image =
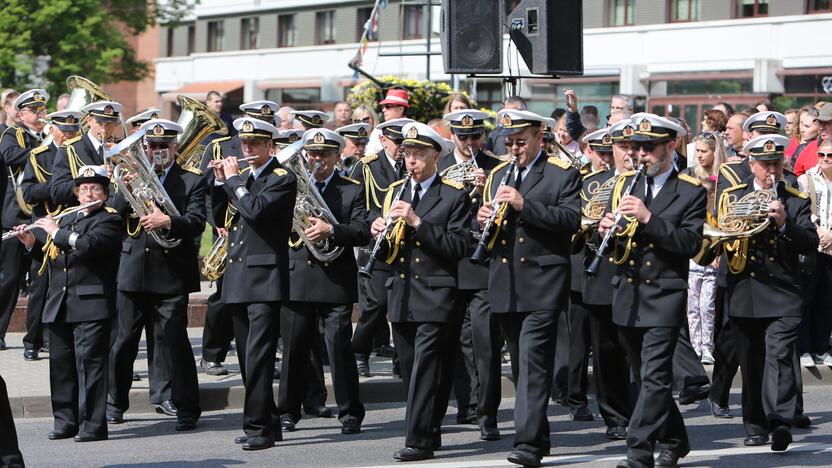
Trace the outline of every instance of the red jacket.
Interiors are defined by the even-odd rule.
[[[816,165],[818,161],[817,150],[818,152],[818,139],[815,139],[806,145],[799,155],[796,162],[794,163],[793,170],[796,175],[800,176],[808,170]]]

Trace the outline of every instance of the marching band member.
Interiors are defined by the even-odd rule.
[[[315,110],[302,110],[290,112],[290,117],[296,120],[301,124],[302,130],[306,131],[315,128],[321,128],[329,119],[328,114],[324,112]]]
[[[150,120],[159,119],[161,112],[158,108],[149,108],[127,119],[124,123],[128,130],[129,134],[133,134],[141,128],[143,124]]]
[[[337,128],[334,131],[345,139],[345,144],[340,159],[344,175],[346,175],[352,172],[352,167],[363,157],[366,146],[369,141],[369,134],[373,127],[366,123],[356,123]]]

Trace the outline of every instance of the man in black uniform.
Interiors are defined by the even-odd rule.
[[[311,225],[303,231],[304,241],[297,232],[293,233],[290,254],[291,285],[290,301],[282,307],[280,324],[283,341],[282,381],[280,386],[278,405],[284,430],[293,431],[300,415],[303,392],[309,364],[309,354],[317,336],[318,320],[322,321],[335,394],[343,434],[359,433],[365,411],[359,396],[358,375],[351,347],[352,326],[351,321],[352,305],[357,299],[357,267],[352,251],[353,247],[366,245],[370,241],[369,228],[363,190],[357,181],[340,175],[335,171],[344,142],[341,136],[327,129],[315,129],[305,132],[303,145],[313,172],[312,187],[306,187],[309,193],[306,198],[313,198],[315,190],[335,219],[310,218]],[[312,252],[307,242],[312,242],[318,255]],[[336,249],[341,249],[341,253],[335,256]]]
[[[141,128],[143,124],[150,120],[156,119],[160,118],[161,111],[157,108],[149,108],[131,117],[124,122],[129,134],[133,134]]]
[[[506,145],[516,166],[508,162],[498,165],[491,173],[485,187],[486,203],[478,211],[478,220],[481,228],[491,216],[496,206],[506,207],[493,225],[498,231],[485,233],[485,241],[491,244],[488,297],[492,312],[498,314],[501,328],[512,354],[512,372],[517,393],[515,411],[516,432],[513,451],[507,456],[510,462],[527,466],[539,466],[541,458],[550,452],[549,425],[546,415],[552,384],[555,344],[559,314],[568,308],[570,268],[569,250],[572,236],[580,226],[579,200],[580,174],[566,162],[556,158],[549,158],[542,149],[543,137],[540,127],[544,118],[528,111],[504,110],[498,115]],[[508,169],[513,169],[507,178]]]
[[[626,197],[621,197],[635,177],[635,172],[621,174],[613,190],[610,209],[626,217],[615,235],[611,260],[619,266],[613,280],[613,321],[617,326],[639,390],[627,434],[628,455],[618,467],[653,466],[656,443],[662,444],[660,453],[655,461],[655,466],[675,466],[690,450],[683,419],[672,397],[673,357],[686,310],[689,261],[697,252],[701,241],[706,208],[706,192],[697,180],[677,172],[673,165],[676,136],[685,131],[680,126],[665,118],[645,113],[634,115],[631,120],[632,127],[625,127],[624,136],[632,140],[636,156],[645,174]],[[603,237],[615,224],[613,213],[607,213],[599,225],[599,232]]]
[[[176,411],[177,420],[176,429],[181,431],[194,429],[200,414],[198,385],[192,349],[187,333],[188,294],[200,290],[196,243],[192,240],[205,230],[205,187],[198,172],[185,169],[176,164],[176,138],[182,130],[181,126],[169,120],[153,119],[140,126],[148,154],[148,163],[178,213],[167,213],[165,207],[155,206],[150,214],[136,217],[135,209],[120,192],[115,196],[112,203],[124,220],[127,235],[124,240],[118,274],[118,333],[111,351],[111,376],[109,384],[108,422],[123,423],[123,414],[129,407],[129,392],[132,385],[133,365],[137,355],[142,330],[147,327],[156,338],[153,361],[148,366],[165,366],[171,385],[171,399]],[[179,241],[177,246],[160,245],[150,234],[154,232],[162,238]],[[133,181],[138,174],[128,174],[123,178]]]
[[[106,403],[110,322],[115,312],[116,294],[116,272],[121,241],[120,219],[112,208],[104,206],[109,190],[109,179],[103,166],[81,166],[75,179],[78,195],[75,203],[84,204],[98,202],[96,206],[70,214],[58,224],[50,217],[42,218],[33,223],[48,235],[46,256],[49,263],[49,291],[42,319],[48,326],[50,337],[50,385],[55,429],[47,435],[50,440],[63,439],[73,437],[76,442],[107,440]],[[35,236],[31,231],[17,236],[27,249],[34,248]]]
[[[279,415],[274,401],[272,385],[278,324],[281,302],[289,300],[289,268],[288,247],[297,187],[295,175],[283,168],[270,155],[278,129],[268,123],[248,116],[234,121],[245,157],[254,156],[247,174],[240,176],[236,157],[232,156],[211,163],[215,179],[211,188],[214,225],[224,225],[229,203],[233,204],[236,212],[229,225],[228,238],[229,245],[221,301],[233,315],[236,345],[245,387],[244,418],[245,435],[236,439],[245,451],[271,448],[276,440],[282,440]]]
[[[42,120],[46,113],[46,102],[50,96],[43,89],[32,89],[21,94],[14,102],[14,107],[18,112],[17,117],[19,125],[5,128],[0,136],[0,153],[6,165],[9,181],[4,192],[3,206],[2,231],[5,232],[15,226],[31,222],[31,212],[27,212],[30,208],[19,203],[16,195],[18,177],[22,174],[30,156],[30,152],[40,144],[43,138],[42,131],[45,125]],[[0,350],[6,349],[5,336],[10,320],[18,299],[20,288],[30,264],[30,258],[26,256],[21,243],[14,239],[7,239],[0,255]]]
[[[414,461],[432,458],[434,449],[441,446],[441,421],[437,420],[437,400],[441,398],[440,392],[445,349],[446,335],[457,321],[455,304],[457,264],[466,253],[470,235],[470,201],[461,184],[445,179],[438,175],[436,167],[440,154],[448,150],[445,140],[424,123],[410,122],[402,127],[403,159],[410,177],[392,184],[385,199],[384,216],[394,221],[390,230],[386,229],[386,218],[377,217],[372,226],[373,236],[384,235],[380,256],[391,268],[386,284],[388,291],[388,313],[392,323],[394,342],[401,365],[402,377],[408,389],[405,447],[395,453],[394,458],[400,461]],[[394,192],[404,191],[394,204]]]
[[[36,219],[49,215],[54,215],[60,212],[62,206],[52,203],[49,190],[55,154],[65,141],[75,137],[80,130],[81,112],[69,111],[59,111],[46,116],[51,125],[50,133],[53,138],[51,144],[38,146],[30,152],[20,185],[25,202],[32,206],[32,217]],[[43,263],[42,243],[31,250],[31,266],[29,272],[29,294],[27,304],[27,332],[23,339],[24,347],[24,358],[28,360],[39,360],[38,351],[44,344],[42,314],[45,303],[48,286],[48,280]]]
[[[455,330],[448,334],[447,352],[443,355],[449,361],[443,373],[447,387],[453,382],[458,407],[457,423],[473,422],[481,427],[480,437],[484,440],[499,440],[500,436],[497,427],[497,413],[500,401],[500,359],[501,337],[496,319],[491,313],[487,297],[488,277],[488,263],[476,264],[466,257],[458,263],[458,288],[457,305],[460,310],[456,319],[461,321]],[[439,159],[438,169],[441,173],[455,166],[455,172],[464,167],[463,176],[453,178],[458,182],[463,181],[471,199],[472,209],[471,231],[477,231],[476,214],[479,208],[486,175],[502,161],[483,149],[484,122],[489,116],[484,112],[468,109],[447,114],[442,118],[450,123],[454,150]],[[476,244],[472,237],[467,255],[472,254]],[[446,408],[438,408],[440,418],[444,416]],[[443,395],[446,407],[449,387]]]
[[[372,127],[366,123],[357,123],[335,128],[335,132],[345,138],[345,144],[340,156],[340,160],[344,175],[350,174],[354,165],[363,157]]]
[[[719,193],[717,200],[721,209],[755,191],[768,191],[772,199],[768,205],[769,226],[762,232],[742,241],[736,249],[726,250],[721,261],[727,265],[725,309],[734,325],[734,339],[742,372],[743,385],[742,399],[743,421],[747,435],[745,445],[765,445],[771,436],[771,450],[784,451],[793,440],[790,430],[797,408],[797,382],[795,376],[795,344],[801,320],[803,290],[798,256],[816,252],[819,240],[811,216],[809,197],[783,181],[783,152],[789,143],[788,138],[778,135],[763,135],[752,139],[743,148],[748,157],[751,175],[738,184]]]
[[[319,128],[323,127],[328,120],[328,116],[325,112],[314,110],[301,110],[299,111],[294,111],[290,113],[290,117],[294,118],[300,123],[303,130],[306,131],[310,129]]]
[[[413,121],[405,118],[387,121],[376,127],[382,132],[380,137],[383,148],[379,153],[365,156],[354,166],[350,177],[360,182],[365,189],[366,205],[371,220],[381,215],[383,201],[392,183],[402,179],[405,173],[404,162],[400,155],[399,148],[403,137],[401,131],[403,125]],[[387,290],[385,283],[389,274],[389,267],[383,263],[377,265],[371,278],[359,277],[359,302],[361,313],[352,338],[352,347],[356,357],[359,376],[370,377],[369,357],[373,347],[374,338],[381,333],[387,334]],[[368,259],[368,249],[361,249],[358,256],[359,265],[365,265]]]

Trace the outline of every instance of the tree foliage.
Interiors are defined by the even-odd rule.
[[[47,88],[52,100],[65,91],[65,78],[76,73],[100,84],[121,81],[135,81],[144,78],[149,73],[149,64],[138,59],[128,41],[130,37],[141,33],[158,22],[175,22],[187,15],[195,0],[3,0],[0,4],[0,86],[23,90],[36,86]]]

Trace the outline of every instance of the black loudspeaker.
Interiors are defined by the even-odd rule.
[[[443,0],[442,5],[440,38],[445,72],[457,74],[496,73],[502,72],[502,0]]]
[[[510,36],[531,72],[535,74],[558,75],[583,75],[582,1],[572,0],[522,0],[511,13],[508,18]]]

